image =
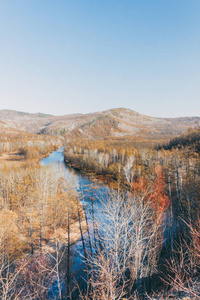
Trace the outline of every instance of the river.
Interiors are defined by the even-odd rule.
[[[105,202],[109,194],[109,188],[104,185],[94,181],[94,177],[92,181],[90,176],[80,172],[76,171],[65,164],[63,154],[64,146],[55,151],[54,151],[48,156],[39,162],[44,166],[49,166],[54,164],[63,166],[66,177],[67,178],[75,183],[75,186],[79,196],[79,200],[83,206],[87,215],[88,221],[92,225],[92,211],[94,212],[95,218],[100,220],[104,219],[103,213],[103,206],[102,201]],[[85,269],[85,265],[83,261],[84,253],[83,248],[83,244],[80,238],[75,244],[70,247],[73,254],[72,264],[70,270],[72,280],[71,284],[73,288],[75,285],[75,280],[84,290],[86,276]],[[84,238],[86,242],[86,247],[89,251],[88,237],[88,233],[84,233]],[[75,300],[77,296],[77,292],[75,292],[73,297]],[[54,288],[53,293],[55,295],[56,288]],[[91,238],[93,230],[90,230]],[[91,199],[93,199],[93,210],[92,207],[92,203]]]
[[[93,219],[91,216],[94,215],[96,220],[100,223],[100,230],[99,235],[104,238],[103,232],[108,230],[109,218],[109,213],[104,213],[105,204],[109,206],[107,201],[111,191],[109,187],[101,183],[93,177],[80,171],[76,171],[65,164],[63,154],[64,146],[56,151],[52,152],[49,156],[41,160],[41,164],[45,166],[49,166],[53,164],[62,166],[64,173],[75,185],[78,194],[79,200],[84,208],[89,224],[91,224],[89,228],[91,240],[93,245],[95,241],[93,233],[93,228],[92,223]],[[86,281],[87,281],[86,266],[83,259],[84,258],[83,243],[80,238],[76,243],[70,246],[72,261],[70,268],[70,285],[72,289],[75,287],[77,282],[84,295],[84,290],[87,286]],[[163,246],[161,250],[160,262],[159,266],[160,270],[165,270],[164,260],[170,257],[171,240],[173,243],[173,238],[178,237],[179,232],[174,224],[176,224],[174,217],[170,215],[168,210],[162,224],[163,235],[161,235],[161,242]],[[151,289],[152,277],[154,281],[154,288],[156,289],[160,288],[161,281],[155,272],[151,277],[138,277],[136,281],[141,287],[140,293],[143,294],[146,288]],[[132,232],[133,241],[131,247],[135,246],[134,242],[135,230],[134,228],[138,228],[138,223],[134,223],[136,219],[134,213],[136,213],[137,219],[140,211],[140,206],[137,206],[138,201],[134,202],[131,202],[131,209],[132,207],[130,223],[128,220],[128,230]],[[145,230],[144,233],[145,238],[141,237],[141,241],[146,240],[147,247],[149,242],[148,239],[152,239],[151,228],[148,223],[144,223],[149,226],[150,236]],[[88,239],[88,233],[84,233],[84,240],[86,245],[86,249],[90,252],[91,250]],[[50,295],[49,299],[55,299],[55,295],[58,285],[55,284],[52,290],[52,296]],[[71,299],[79,299],[79,292],[77,288]],[[116,215],[123,218],[123,213],[126,212],[126,208],[123,212],[119,211]],[[144,256],[146,260],[145,260],[141,268],[145,268],[147,260],[146,256]],[[95,255],[94,245],[92,246],[92,255]],[[142,255],[146,255],[148,256],[148,253],[144,250]],[[123,230],[122,233],[122,239],[118,239],[123,243]],[[124,219],[126,220],[129,215],[126,214]],[[141,230],[143,230],[143,224],[141,224]],[[148,210],[146,215],[148,219]],[[127,200],[125,191],[124,195]],[[168,216],[170,216],[170,220],[168,220]],[[125,246],[129,247],[129,243]],[[156,239],[159,232],[159,230],[157,234]]]

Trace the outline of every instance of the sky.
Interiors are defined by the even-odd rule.
[[[40,112],[58,115],[77,113],[87,113],[121,107],[125,107],[146,115],[162,117],[200,116],[200,0],[194,0],[25,0],[0,0],[0,109],[11,109],[28,112]]]

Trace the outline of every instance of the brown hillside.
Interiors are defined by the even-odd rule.
[[[144,138],[148,138],[156,140],[170,138],[176,135],[187,132],[188,128],[193,127],[200,121],[200,117],[168,118],[157,118],[143,115],[125,108],[120,108],[118,109],[111,109],[106,111],[87,114],[75,114],[71,115],[55,116],[38,113],[36,114],[32,114],[9,110],[4,110],[0,111],[0,122],[5,122],[4,126],[36,133],[55,134],[59,136],[78,137],[83,137],[91,139],[102,138],[122,138],[128,136]]]

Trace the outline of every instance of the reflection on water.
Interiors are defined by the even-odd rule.
[[[103,185],[97,184],[90,180],[91,177],[76,171],[65,164],[63,154],[64,146],[56,151],[52,152],[49,156],[45,158],[40,161],[42,165],[47,166],[54,164],[57,166],[60,164],[64,167],[65,176],[67,179],[75,184],[79,197],[79,199],[84,208],[87,215],[88,221],[90,225],[92,222],[92,213],[94,213],[96,219],[105,220],[103,213],[103,206],[102,201],[105,202],[108,196],[109,192],[109,188]],[[73,253],[72,264],[70,271],[71,275],[71,278],[74,278],[74,286],[76,281],[80,286],[83,286],[86,278],[85,265],[83,261],[84,254],[83,249],[82,241],[80,238],[75,244],[71,246],[71,253]],[[88,235],[86,232],[84,235],[87,250],[89,251]],[[93,240],[93,230],[90,229],[90,235]],[[92,207],[92,203],[91,198],[93,201],[93,210]]]

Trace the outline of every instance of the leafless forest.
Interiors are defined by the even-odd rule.
[[[200,277],[200,159],[199,155],[200,143],[200,132],[198,126],[172,138],[151,138],[135,136],[108,137],[104,139],[100,136],[91,139],[86,136],[74,139],[75,131],[70,134],[61,130],[60,134],[45,135],[40,132],[17,131],[4,127],[1,133],[0,152],[0,216],[0,299],[6,299],[151,299],[200,299],[199,281]],[[67,166],[90,177],[97,184],[102,184],[109,187],[109,198],[102,195],[99,200],[101,204],[101,217],[94,209],[92,196],[90,216],[86,206],[81,205],[81,196],[77,191],[77,181],[73,178],[67,178],[62,165],[46,166],[40,165],[39,160],[65,144],[64,157]],[[83,251],[80,257],[83,269],[75,271],[83,275],[82,284],[75,281],[74,260],[77,254],[73,253],[73,246],[79,239]],[[83,125],[88,130],[97,121]]]

